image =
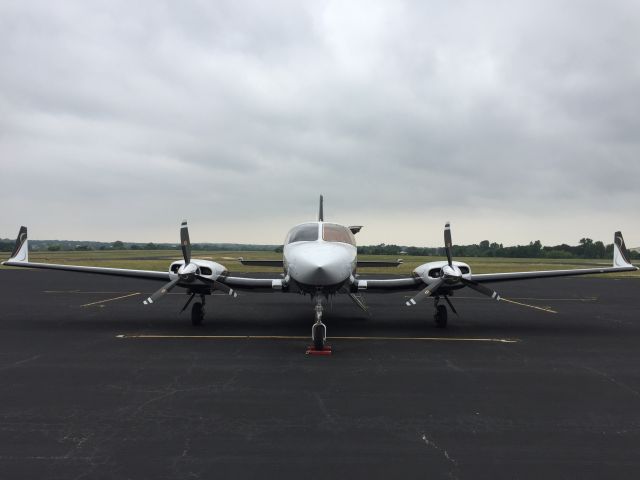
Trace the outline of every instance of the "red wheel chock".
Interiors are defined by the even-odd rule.
[[[325,345],[322,350],[317,349],[312,346],[309,346],[306,351],[306,355],[323,356],[327,356],[332,355],[332,350],[331,346]]]

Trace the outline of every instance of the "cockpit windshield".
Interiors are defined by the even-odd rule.
[[[299,225],[290,230],[285,241],[285,245],[286,244],[303,241],[318,241],[318,223],[309,223],[305,224]]]
[[[355,238],[351,231],[347,228],[341,225],[335,224],[323,223],[323,240],[330,242],[338,242],[350,244],[355,246]]]

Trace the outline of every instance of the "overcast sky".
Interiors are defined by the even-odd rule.
[[[358,242],[441,246],[443,223],[452,221],[454,243],[474,243],[486,239],[512,245],[539,239],[545,244],[576,243],[583,235],[611,243],[614,230],[622,228],[629,246],[640,246],[640,3],[636,1],[334,1],[50,1],[0,0],[0,237],[15,237],[21,223],[29,226],[31,238],[176,242],[181,219],[188,219],[193,242],[281,243],[289,226],[316,218],[318,194],[325,194],[325,219],[341,223],[364,225]]]

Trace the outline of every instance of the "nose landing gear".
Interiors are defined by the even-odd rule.
[[[309,355],[331,355],[331,347],[326,344],[326,325],[322,322],[323,308],[322,301],[319,295],[316,296],[315,315],[315,322],[312,328],[312,346],[308,348],[306,353]]]

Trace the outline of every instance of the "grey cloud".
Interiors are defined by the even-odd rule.
[[[482,2],[245,2],[110,2],[101,6],[70,2],[21,2],[0,6],[0,153],[4,175],[13,180],[0,192],[0,201],[13,205],[1,226],[8,237],[21,221],[39,225],[43,236],[61,236],[171,240],[175,223],[183,217],[200,222],[201,233],[210,241],[280,241],[287,225],[313,218],[318,193],[327,196],[327,212],[348,222],[363,218],[387,227],[363,231],[362,241],[438,244],[444,219],[484,229],[468,241],[491,237],[506,243],[541,238],[549,242],[572,241],[577,234],[607,239],[613,222],[640,245],[640,228],[632,218],[638,203],[640,96],[638,54],[640,13],[634,2]],[[504,215],[511,215],[521,226],[518,230],[505,228]],[[590,215],[596,220],[582,226],[565,220]],[[61,227],[70,210],[78,222]],[[38,212],[47,203],[46,219]]]

